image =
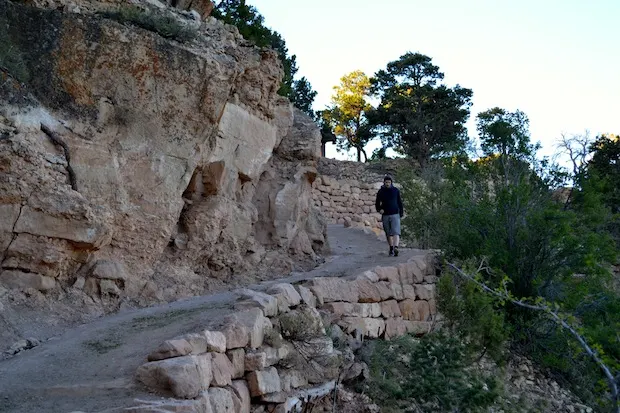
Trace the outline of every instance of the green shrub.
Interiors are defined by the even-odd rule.
[[[180,42],[187,42],[193,40],[197,35],[197,30],[182,23],[174,16],[167,13],[142,9],[137,6],[122,6],[116,11],[103,13],[105,17],[118,21],[120,23],[130,23],[150,31],[157,33],[165,38],[176,40]]]
[[[411,336],[405,336],[393,341],[376,341],[370,359],[370,380],[362,385],[370,397],[382,407],[382,411],[389,412],[416,411],[432,412],[475,411],[483,411],[495,402],[502,393],[501,385],[495,378],[482,375],[471,368],[471,352],[469,346],[458,337],[435,333],[431,333],[418,340]]]
[[[447,272],[440,279],[438,285],[438,311],[445,316],[448,326],[454,334],[458,334],[469,343],[470,351],[478,357],[488,354],[495,362],[503,363],[504,353],[510,334],[509,327],[505,321],[505,315],[503,309],[498,304],[495,299],[482,291],[473,283]]]

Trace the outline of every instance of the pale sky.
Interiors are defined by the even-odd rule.
[[[248,0],[265,18],[265,23],[283,36],[291,54],[296,54],[299,68],[298,76],[306,76],[318,93],[314,106],[315,110],[324,108],[341,76],[354,70],[363,70],[369,77],[408,51],[429,55],[445,74],[444,82],[451,87],[457,83],[473,90],[473,102],[469,124],[470,136],[476,136],[474,120],[477,113],[496,106],[511,110],[521,109],[529,116],[532,141],[541,141],[544,155],[552,153],[554,143],[562,133],[583,133],[587,128],[592,134],[620,132],[620,0],[384,0],[380,1],[360,0]],[[335,148],[328,148],[327,157],[347,158],[336,154]]]

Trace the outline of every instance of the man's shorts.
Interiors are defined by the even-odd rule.
[[[400,236],[401,232],[400,227],[400,217],[398,213],[393,215],[382,215],[383,228],[387,236],[391,236],[398,235]]]

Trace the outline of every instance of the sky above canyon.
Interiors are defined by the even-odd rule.
[[[313,109],[322,109],[329,103],[333,88],[344,74],[360,69],[370,76],[408,51],[429,55],[445,74],[444,82],[451,87],[457,83],[474,91],[470,120],[468,124],[470,136],[475,137],[475,114],[495,106],[513,111],[519,108],[529,116],[532,141],[540,141],[543,146],[542,155],[554,153],[554,144],[562,133],[577,134],[589,130],[591,134],[608,133],[620,134],[620,32],[617,23],[620,18],[620,0],[525,0],[515,1],[477,0],[384,0],[380,1],[360,0],[248,0],[265,18],[265,24],[283,35],[291,54],[296,54],[299,68],[298,76],[306,76],[318,93]],[[347,159],[346,154],[338,154],[330,145],[326,156]],[[368,148],[370,153],[377,143]]]

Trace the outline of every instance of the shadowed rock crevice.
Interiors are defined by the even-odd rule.
[[[56,134],[47,126],[41,123],[41,131],[43,131],[56,146],[60,146],[63,150],[66,162],[67,163],[66,168],[68,175],[69,181],[71,186],[74,191],[78,191],[77,186],[77,179],[74,171],[71,165],[70,150],[67,144]]]

